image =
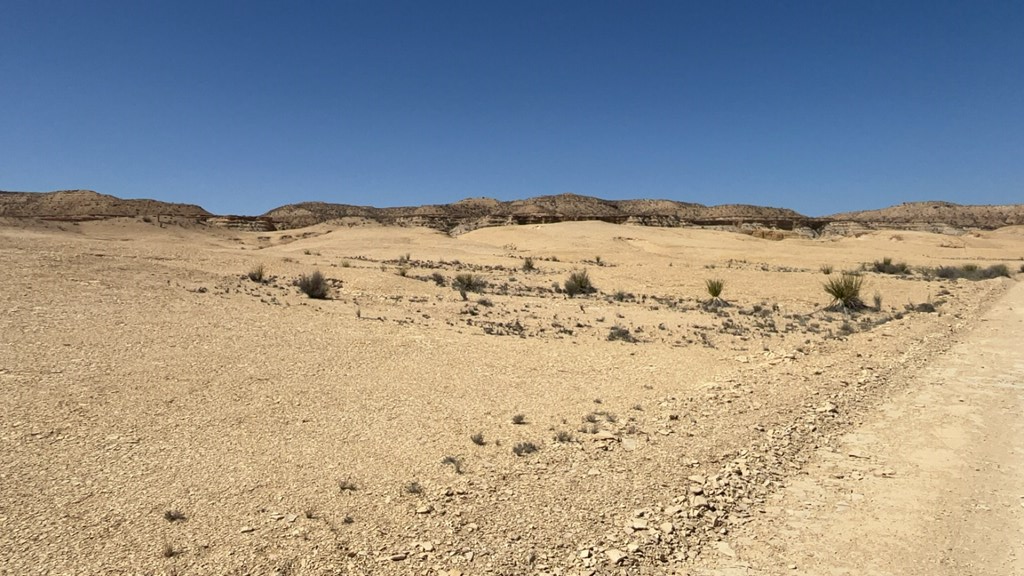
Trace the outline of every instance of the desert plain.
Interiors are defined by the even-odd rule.
[[[591,221],[488,227],[453,236],[427,228],[336,221],[272,232],[216,228],[181,219],[123,217],[79,222],[3,219],[0,230],[0,574],[415,574],[419,575],[608,574],[1020,574],[1024,568],[1024,433],[1021,422],[1024,372],[1024,225],[952,234],[881,229],[850,235],[774,239],[717,229],[643,227]],[[837,309],[822,284],[846,271],[860,274],[864,310]],[[1009,274],[979,280],[941,278],[922,269],[1005,264]],[[293,282],[317,270],[327,279],[327,299],[309,299]],[[597,292],[568,296],[563,285],[572,272],[586,270]],[[480,290],[461,293],[451,285],[461,273],[486,282]],[[876,272],[874,261],[908,264],[903,274]],[[706,281],[722,280],[721,301],[711,301]]]

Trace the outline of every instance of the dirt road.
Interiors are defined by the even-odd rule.
[[[906,394],[887,403],[874,417],[843,438],[833,449],[820,451],[811,466],[776,496],[766,514],[735,536],[733,546],[710,573],[721,575],[1013,575],[1024,574],[1024,284],[1017,284],[991,308],[963,340],[916,377]]]

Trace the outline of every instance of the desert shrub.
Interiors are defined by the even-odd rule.
[[[476,293],[482,291],[487,285],[486,281],[481,277],[475,274],[469,273],[462,273],[455,276],[452,282],[452,287],[462,295],[463,301],[467,299],[467,293],[472,292]]]
[[[494,306],[493,302],[489,299],[485,297],[481,297],[481,298],[477,300],[477,304],[481,306],[488,307],[492,307]]]
[[[175,509],[164,511],[163,518],[169,522],[173,522],[182,521],[186,520],[186,515],[179,510]]]
[[[522,456],[534,453],[538,451],[539,449],[537,445],[531,442],[522,442],[516,444],[513,448],[513,453],[517,456]]]
[[[523,272],[532,272],[536,270],[536,266],[533,257],[526,257],[524,260],[521,268]]]
[[[629,300],[635,300],[635,295],[631,293],[627,292],[623,290],[617,290],[613,293],[612,297],[615,301],[619,302],[623,302]]]
[[[358,488],[355,483],[348,479],[338,479],[338,487],[340,492],[354,491]]]
[[[478,446],[482,446],[486,444],[484,436],[482,432],[478,432],[470,436],[471,441]]]
[[[408,273],[410,269],[409,266],[403,264],[398,266],[396,270],[396,274],[402,277],[407,277]]]
[[[254,266],[247,274],[248,278],[253,282],[262,283],[266,280],[266,270],[264,264],[261,263]]]
[[[596,287],[593,284],[586,269],[580,270],[572,271],[564,283],[564,291],[571,297],[581,294],[591,294],[597,291]]]
[[[823,274],[828,275],[832,274],[833,270],[833,266],[829,264],[825,264],[821,265],[820,270]]]
[[[433,280],[437,286],[441,286],[442,287],[446,285],[447,281],[446,277],[442,274],[438,272],[434,272],[431,276],[431,280]]]
[[[162,547],[160,552],[162,557],[166,558],[170,558],[176,556],[178,552],[170,543],[165,543]]]
[[[342,260],[340,264],[341,268],[350,268],[351,266],[351,262],[347,260]]]
[[[713,300],[720,300],[724,287],[724,281],[720,279],[706,279],[705,284],[706,290]]]
[[[422,485],[417,481],[412,481],[402,486],[405,493],[413,495],[421,495],[424,491]]]
[[[875,310],[881,311],[882,303],[882,294],[876,291],[873,296],[873,302]]]
[[[911,273],[911,269],[909,265],[903,262],[893,262],[892,258],[886,257],[881,261],[873,261],[871,268],[876,272],[886,274],[907,274]]]
[[[310,298],[317,299],[326,299],[328,295],[329,289],[328,282],[318,269],[309,275],[303,275],[294,283],[298,288]]]
[[[611,328],[607,337],[607,341],[622,341],[632,343],[636,342],[636,338],[631,334],[629,329],[621,326],[616,325]]]
[[[839,276],[830,278],[823,286],[826,293],[832,296],[833,300],[829,306],[833,308],[840,308],[846,310],[857,310],[866,307],[860,297],[860,292],[863,286],[863,278],[849,273],[844,273]]]
[[[934,272],[939,278],[948,279],[982,280],[1000,277],[1010,277],[1010,272],[1009,267],[1005,264],[995,264],[985,268],[981,268],[976,264],[964,264],[959,267],[951,266],[943,266],[936,268]]]
[[[1019,272],[1022,273],[1024,273],[1024,264],[1021,264],[1019,268]]]
[[[556,442],[563,443],[569,443],[574,441],[574,437],[570,432],[562,430],[556,433],[554,438]]]
[[[512,417],[512,423],[518,425],[522,425],[526,423],[526,418],[524,414],[517,414]]]

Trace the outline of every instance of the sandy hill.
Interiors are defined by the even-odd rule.
[[[123,199],[89,190],[66,190],[47,193],[19,192],[0,192],[0,217],[30,217],[56,219],[80,219],[92,217],[159,215],[190,217],[207,217],[213,215],[197,205],[172,203],[146,199]]]
[[[835,214],[828,218],[835,220],[887,225],[942,224],[960,228],[968,227],[990,229],[1006,226],[1024,224],[1024,204],[1004,205],[961,205],[953,203],[933,201],[906,203],[878,210],[860,211]]]

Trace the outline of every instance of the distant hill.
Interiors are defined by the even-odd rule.
[[[966,206],[945,202],[906,203],[878,210],[841,213],[821,218],[808,217],[789,209],[735,204],[711,206],[667,200],[607,200],[575,194],[550,195],[511,201],[501,201],[489,198],[470,198],[450,204],[381,208],[321,202],[305,202],[278,207],[261,216],[216,216],[196,205],[171,203],[145,199],[123,199],[87,190],[70,190],[46,193],[0,192],[0,217],[76,220],[116,217],[159,216],[193,218],[211,225],[248,230],[265,230],[297,228],[344,219],[402,226],[425,226],[453,234],[463,233],[482,227],[595,220],[613,223],[664,227],[705,226],[720,227],[780,239],[791,231],[806,235],[830,234],[849,235],[877,229],[908,229],[953,234],[960,234],[966,229],[989,229],[1024,224],[1024,204],[1010,205]]]
[[[992,229],[1006,226],[1024,224],[1024,204],[1006,205],[961,205],[953,203],[932,201],[907,203],[877,210],[850,212],[831,215],[830,219],[840,221],[852,221],[864,224],[872,224],[890,227],[917,225],[943,225],[959,228],[971,228]]]
[[[23,217],[53,219],[85,219],[98,217],[151,216],[161,215],[203,218],[213,215],[197,205],[170,203],[145,199],[122,199],[88,190],[67,190],[47,193],[17,192],[0,192],[0,217]]]
[[[301,227],[341,218],[363,218],[396,225],[421,225],[456,233],[489,226],[589,220],[659,226],[760,224],[789,230],[799,226],[814,226],[815,220],[788,209],[740,205],[709,206],[665,200],[631,200],[613,201],[573,194],[561,194],[505,202],[487,198],[471,198],[451,204],[393,208],[377,208],[315,202],[286,205],[267,212],[264,216],[272,219],[280,228]]]

